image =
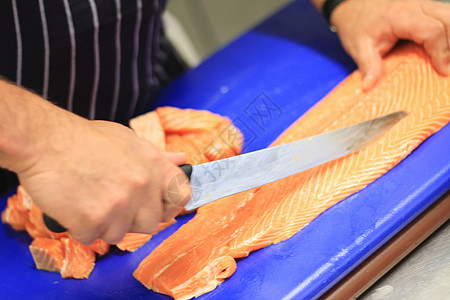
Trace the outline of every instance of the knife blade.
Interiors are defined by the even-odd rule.
[[[210,162],[192,166],[188,164],[180,166],[189,179],[192,192],[192,197],[185,206],[185,210],[191,210],[224,197],[244,191],[273,182],[347,155],[362,149],[370,143],[384,134],[408,114],[403,111],[398,111],[374,119],[350,126],[285,144]],[[55,220],[45,214],[43,218],[46,225],[52,232],[63,232],[67,230]]]
[[[260,186],[264,185],[347,155],[362,149],[371,142],[385,133],[400,120],[408,114],[403,111],[399,111],[347,127],[299,140],[289,143],[219,160],[192,166],[184,165],[183,169],[189,178],[192,192],[192,197],[185,207],[186,210],[191,210],[224,197]]]

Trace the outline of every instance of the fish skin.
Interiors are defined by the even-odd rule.
[[[373,89],[366,93],[361,90],[362,77],[359,71],[355,71],[275,140],[273,146],[344,127],[400,110],[406,111],[408,116],[395,125],[390,131],[363,150],[273,183],[219,200],[199,208],[195,217],[162,243],[148,256],[141,263],[132,275],[148,288],[171,296],[176,299],[188,299],[209,292],[227,276],[231,276],[233,272],[227,272],[227,266],[215,267],[215,263],[230,257],[234,260],[228,262],[228,268],[233,268],[235,258],[245,257],[252,251],[283,241],[291,237],[327,209],[377,179],[400,162],[427,138],[447,124],[450,119],[450,78],[441,76],[434,70],[422,48],[411,43],[405,43],[394,50],[384,61],[386,73],[382,81]]]

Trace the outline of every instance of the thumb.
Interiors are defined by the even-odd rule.
[[[177,165],[181,165],[185,163],[186,163],[187,159],[186,155],[184,153],[180,153],[163,151],[162,153],[166,159],[167,159],[171,162]]]
[[[370,40],[368,40],[361,44],[359,48],[359,52],[355,55],[354,59],[361,73],[363,78],[362,87],[363,91],[367,91],[374,87],[381,78],[383,74],[383,64],[381,54],[376,49]]]
[[[189,180],[186,176],[181,169],[178,168],[178,173],[168,179],[166,186],[167,186],[167,190],[163,196],[164,202],[164,215],[163,220],[167,221],[176,216],[176,214],[180,209],[182,207],[187,204],[187,203],[191,197],[191,189]],[[186,163],[187,159],[186,155],[183,153],[168,152],[162,151],[163,155],[171,162],[179,166],[180,166]]]
[[[173,175],[168,177],[165,184],[166,188],[163,197],[163,216],[162,221],[168,221],[176,216],[180,211],[188,202],[191,198],[192,194],[189,178],[184,174],[181,169],[178,169],[178,174]]]

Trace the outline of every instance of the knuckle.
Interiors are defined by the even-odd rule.
[[[132,186],[128,188],[121,188],[115,191],[107,197],[105,202],[101,210],[103,211],[98,214],[105,220],[112,215],[115,215],[119,212],[125,209],[130,203],[133,198],[133,189],[136,189],[136,186]]]
[[[82,244],[87,245],[91,244],[91,243],[96,239],[90,236],[78,236],[74,234],[72,234],[70,235],[72,239]]]
[[[130,167],[128,171],[124,174],[126,182],[131,186],[131,189],[142,188],[146,187],[149,183],[151,180],[149,172],[142,167],[140,166],[136,166],[134,167]]]
[[[162,216],[161,222],[167,222],[174,218],[174,216],[168,215],[163,215],[163,218]]]
[[[139,211],[135,216],[132,228],[133,232],[146,233],[153,233],[157,228],[161,218],[162,210],[160,206],[156,206],[154,207],[149,207],[145,209]]]
[[[74,240],[82,244],[87,245],[91,244],[96,238],[96,236],[92,233],[93,231],[88,227],[86,228],[70,230],[69,231],[69,236]]]
[[[150,181],[150,177],[148,173],[142,171],[137,174],[136,175],[134,179],[135,184],[139,187],[143,187],[147,186]]]
[[[387,13],[390,19],[392,19],[404,17],[406,16],[406,13],[404,7],[401,7],[392,3],[388,3],[388,7],[386,10]]]
[[[97,228],[101,227],[105,218],[105,212],[106,211],[97,209],[98,210],[92,209],[90,210],[86,210],[82,215],[82,220],[86,227],[93,228]]]
[[[155,223],[155,220],[146,220],[142,219],[141,221],[137,221],[134,226],[133,229],[135,231],[140,233],[144,233],[149,234],[155,232],[156,228],[157,229],[158,224],[157,220]]]
[[[161,222],[167,222],[171,220],[178,215],[178,213],[182,210],[179,208],[177,209],[170,209],[165,211],[161,218]]]
[[[99,203],[93,203],[93,205],[83,207],[83,210],[77,213],[77,218],[76,222],[84,228],[90,228],[90,230],[97,229],[101,227],[104,223],[109,213],[108,208],[103,205]]]
[[[429,22],[427,27],[424,31],[428,31],[428,35],[432,38],[437,38],[445,34],[445,29],[442,23],[438,22]]]
[[[126,233],[116,232],[114,233],[108,233],[103,236],[102,239],[103,240],[108,243],[111,244],[116,244],[120,242],[124,238],[125,234]]]

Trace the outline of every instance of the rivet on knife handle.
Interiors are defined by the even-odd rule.
[[[44,213],[43,218],[45,224],[49,230],[53,232],[58,233],[66,232],[67,230],[65,227],[60,224],[55,220]],[[192,165],[188,164],[184,164],[180,166],[179,166],[183,171],[188,178],[190,179],[192,172]]]

